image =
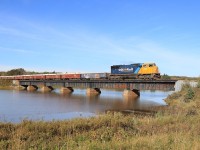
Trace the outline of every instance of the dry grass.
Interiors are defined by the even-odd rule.
[[[199,139],[200,141],[200,124],[199,126],[200,119],[199,115],[193,115],[189,116],[180,114],[159,114],[154,117],[144,117],[140,118],[128,116],[124,116],[119,113],[114,113],[88,119],[76,119],[69,121],[59,121],[45,122],[41,121],[37,122],[27,121],[26,120],[19,124],[1,123],[0,126],[0,148],[3,149],[192,149],[200,149]]]

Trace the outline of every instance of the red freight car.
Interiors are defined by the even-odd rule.
[[[33,78],[34,80],[33,75],[23,75],[23,79],[26,80],[33,80]]]
[[[46,77],[46,79],[51,80],[55,80],[58,79],[56,80],[61,79],[61,75],[59,74],[47,74]]]
[[[79,74],[62,74],[61,77],[61,79],[68,79],[66,80],[71,79],[80,79],[81,77],[81,75]]]
[[[0,76],[0,79],[12,80],[16,79],[14,77],[16,76]]]
[[[36,75],[33,75],[33,79],[36,80],[45,80],[46,79],[46,75],[40,74]]]
[[[23,80],[23,76],[22,75],[18,75],[13,78],[16,80]]]

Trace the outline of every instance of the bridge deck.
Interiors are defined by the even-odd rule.
[[[165,90],[169,91],[174,90],[174,87],[176,80],[20,80],[19,83],[20,85],[25,86],[31,85],[42,86],[40,85],[49,86],[60,86],[78,88],[96,88],[115,89],[129,89],[148,90]]]

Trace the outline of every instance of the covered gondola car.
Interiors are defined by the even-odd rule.
[[[109,74],[107,73],[85,73],[81,74],[81,79],[107,79]]]
[[[111,72],[110,79],[156,79],[160,78],[160,75],[159,70],[155,63],[134,63],[136,64],[124,65],[117,65],[111,66]]]

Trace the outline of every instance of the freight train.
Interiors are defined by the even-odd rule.
[[[64,74],[44,74],[26,75],[6,76],[0,76],[0,79],[21,80],[91,80],[100,79],[115,80],[119,80],[138,79],[143,79],[152,80],[159,79],[160,77],[159,69],[158,68],[155,63],[135,63],[137,64],[123,65],[115,65],[111,66],[111,73],[92,73],[72,74],[68,73]]]

